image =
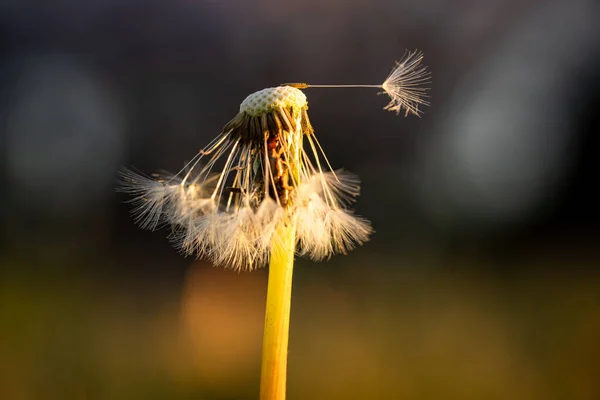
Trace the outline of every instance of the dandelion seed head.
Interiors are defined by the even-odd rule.
[[[292,225],[296,227],[297,253],[315,260],[327,259],[336,253],[345,253],[368,240],[372,231],[368,221],[354,215],[347,207],[352,204],[359,193],[360,185],[357,177],[345,171],[332,171],[308,118],[306,97],[297,89],[290,87],[277,87],[259,91],[245,100],[239,114],[226,124],[221,134],[181,171],[173,175],[166,174],[147,177],[126,170],[122,175],[122,190],[134,196],[134,214],[140,226],[152,229],[163,226],[171,226],[170,240],[185,254],[205,258],[216,264],[239,270],[250,270],[267,264],[272,249],[282,242],[278,227]]]
[[[278,87],[266,88],[251,94],[244,99],[240,106],[240,112],[244,112],[252,116],[258,116],[276,109],[280,109],[292,108],[296,110],[300,110],[307,105],[306,95],[300,90],[290,86],[280,86]]]
[[[306,95],[300,90],[312,87],[340,87],[335,85],[288,84],[261,90],[247,96],[240,105],[240,112],[224,126],[222,132],[177,174],[147,177],[128,171],[123,171],[121,190],[133,196],[133,212],[137,222],[144,228],[171,227],[170,240],[185,254],[205,258],[216,264],[239,270],[250,270],[267,264],[273,249],[283,242],[279,227],[294,228],[297,254],[316,260],[328,259],[334,254],[344,254],[368,241],[373,231],[369,221],[357,215],[350,209],[360,192],[360,182],[356,176],[345,171],[333,170],[316,136],[307,114],[308,105]],[[392,99],[384,109],[420,115],[419,105],[427,105],[424,85],[431,75],[420,65],[422,53],[408,52],[382,85],[340,85],[344,87],[381,87]]]

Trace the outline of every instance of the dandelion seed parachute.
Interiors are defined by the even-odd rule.
[[[390,97],[390,101],[388,105],[384,107],[385,110],[394,111],[399,114],[403,109],[407,117],[409,113],[420,117],[421,111],[418,106],[428,106],[430,102],[426,101],[428,88],[424,86],[431,82],[431,75],[427,70],[426,66],[420,65],[423,58],[423,52],[415,51],[406,51],[402,59],[398,61],[386,80],[381,84],[351,84],[347,85],[327,84],[289,83],[288,85],[301,89],[314,88],[379,88]]]
[[[345,171],[333,172],[308,120],[306,95],[296,88],[286,85],[265,89],[250,95],[242,102],[239,113],[224,127],[222,132],[181,171],[174,175],[163,174],[149,178],[125,169],[121,174],[120,190],[132,195],[133,211],[136,220],[142,228],[153,229],[167,225],[172,227],[171,240],[184,253],[209,258],[213,263],[241,270],[251,269],[267,264],[272,247],[279,242],[277,226],[293,224],[296,228],[297,253],[319,261],[336,253],[344,253],[367,241],[372,231],[369,221],[355,215],[347,208],[359,193],[359,180]]]
[[[404,108],[406,117],[409,113],[420,116],[419,104],[426,106],[430,103],[425,100],[427,88],[423,85],[430,83],[431,75],[421,63],[423,56],[422,52],[415,51],[411,52],[407,51],[401,61],[397,62],[395,67],[381,86],[384,91],[390,98],[390,102],[384,109],[397,112],[398,115]]]

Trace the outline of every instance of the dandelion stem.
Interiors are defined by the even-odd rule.
[[[270,260],[264,332],[263,341],[260,396],[260,400],[284,400],[286,396],[286,379],[288,344],[292,281],[295,246],[295,224],[282,225],[278,229],[279,239],[273,243]]]

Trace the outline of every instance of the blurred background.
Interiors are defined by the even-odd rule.
[[[599,116],[600,94],[600,6],[592,0],[553,1],[319,0],[300,1],[104,0],[21,1],[1,0],[0,5],[0,235],[0,398],[8,400],[43,399],[255,399],[258,393],[266,270],[237,274],[181,255],[168,243],[167,231],[147,232],[134,226],[125,197],[114,192],[119,167],[135,167],[142,171],[178,170],[235,115],[247,94],[285,82],[380,84],[406,49],[421,49],[433,78],[429,106],[420,120],[382,111],[387,99],[369,90],[307,90],[311,120],[333,166],[356,172],[364,184],[356,212],[371,219],[377,234],[362,248],[321,264],[299,259],[296,266],[290,344],[288,388],[289,399],[599,399],[600,391],[600,196],[596,190],[600,159]]]

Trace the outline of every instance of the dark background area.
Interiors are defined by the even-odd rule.
[[[117,172],[123,165],[145,171],[178,170],[236,114],[243,99],[256,90],[286,82],[380,84],[406,49],[421,49],[433,78],[429,106],[421,118],[400,116],[381,110],[387,100],[369,89],[307,90],[311,121],[331,163],[360,175],[363,189],[355,209],[372,221],[377,234],[364,247],[321,264],[299,259],[296,264],[288,377],[290,399],[600,399],[600,196],[596,190],[599,167],[600,10],[595,1],[475,1],[309,0],[291,3],[276,1],[175,1],[97,0],[30,1],[0,0],[0,234],[0,399],[247,399],[257,398],[266,270],[237,274],[181,255],[169,244],[166,231],[146,232],[134,226],[125,197],[115,192]]]

